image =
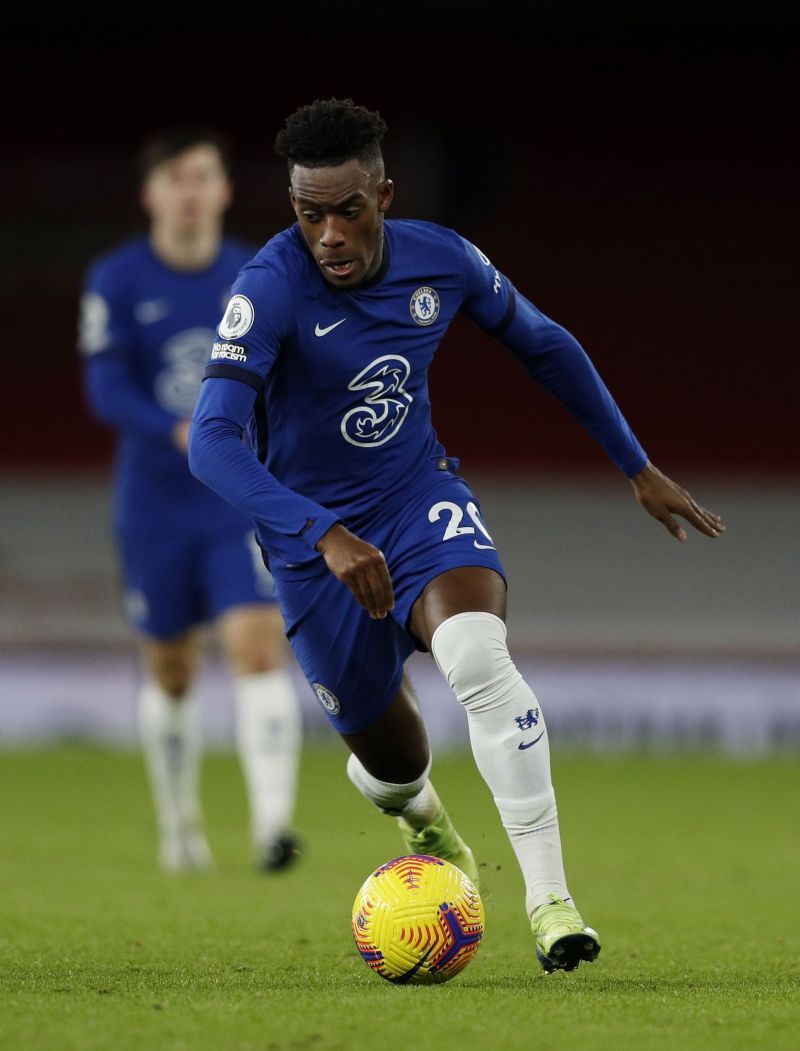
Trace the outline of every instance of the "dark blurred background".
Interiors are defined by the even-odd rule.
[[[540,308],[573,331],[590,353],[645,446],[664,468],[772,474],[797,470],[795,393],[800,375],[796,329],[798,214],[798,24],[787,9],[774,5],[700,1],[690,5],[634,4],[538,4],[516,15],[488,2],[482,9],[430,4],[398,6],[390,12],[314,6],[255,17],[222,8],[214,20],[165,4],[151,11],[79,3],[59,19],[19,17],[8,25],[1,73],[6,113],[2,173],[2,282],[4,331],[25,334],[25,348],[6,349],[6,438],[0,447],[3,468],[107,464],[111,437],[89,421],[83,408],[74,342],[81,277],[92,257],[146,227],[138,206],[133,156],[145,135],[176,122],[203,120],[226,131],[234,142],[238,191],[227,229],[259,245],[291,221],[283,165],[272,155],[273,138],[289,111],[317,97],[339,95],[381,110],[390,127],[384,151],[398,190],[393,213],[450,224],[479,245]],[[455,325],[444,345],[433,374],[435,424],[451,451],[475,467],[606,470],[603,455],[555,403],[532,389],[509,354],[467,325]]]
[[[800,653],[800,495],[796,403],[800,377],[797,312],[799,50],[797,7],[768,2],[542,2],[512,13],[506,3],[262,7],[260,17],[228,7],[203,15],[167,0],[148,10],[122,0],[113,7],[80,0],[59,15],[15,8],[4,20],[0,78],[4,147],[0,170],[2,314],[6,337],[0,468],[3,514],[0,571],[0,676],[9,689],[0,710],[0,739],[61,734],[132,736],[136,675],[132,634],[122,618],[116,557],[106,521],[112,436],[89,419],[83,402],[75,337],[81,281],[92,258],[144,229],[133,158],[145,136],[179,122],[215,124],[233,139],[237,193],[227,231],[259,245],[291,222],[284,165],[273,156],[273,140],[287,113],[318,97],[348,97],[382,112],[389,125],[385,160],[397,189],[393,215],[438,220],[473,240],[538,306],[581,339],[653,460],[728,521],[728,534],[716,543],[695,535],[679,546],[632,504],[627,485],[574,420],[532,384],[504,348],[458,320],[446,338],[432,372],[433,422],[475,489],[509,572],[509,636],[532,682],[543,684],[551,725],[578,740],[714,742],[749,751],[800,741],[798,657]],[[419,670],[423,708],[447,738],[451,700],[428,660]],[[208,693],[207,718],[227,727],[225,681],[218,668]],[[324,722],[309,690],[300,686],[308,721]]]

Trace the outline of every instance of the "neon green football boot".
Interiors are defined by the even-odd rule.
[[[543,969],[547,975],[558,969],[572,972],[582,961],[590,962],[596,959],[601,949],[598,933],[586,925],[574,906],[551,894],[551,902],[536,909],[531,917],[531,924],[536,943],[536,955]]]
[[[479,890],[479,877],[478,868],[471,850],[459,836],[443,805],[432,823],[416,831],[401,815],[397,818],[401,833],[410,853],[430,855],[448,861],[460,869]]]

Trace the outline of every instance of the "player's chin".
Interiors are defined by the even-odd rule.
[[[207,224],[201,215],[192,214],[190,215],[183,215],[177,224],[178,233],[184,236],[196,235],[202,232]]]

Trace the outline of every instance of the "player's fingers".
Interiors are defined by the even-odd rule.
[[[714,538],[718,537],[723,532],[725,528],[722,524],[719,516],[715,515],[698,505],[695,501],[690,499],[689,504],[689,509],[684,512],[680,512],[696,529],[708,536]]]
[[[361,607],[371,614],[374,607],[372,592],[368,585],[365,571],[363,567],[351,567],[348,571],[341,574],[339,578],[348,588],[355,599]]]
[[[665,511],[664,513],[658,516],[659,519],[673,536],[680,541],[684,541],[688,538],[685,531],[670,513]]]
[[[371,565],[367,577],[366,586],[369,590],[371,597],[371,607],[370,611],[373,616],[380,618],[385,617],[387,613],[394,605],[394,595],[390,575],[385,560],[381,554],[380,559]]]
[[[695,515],[688,519],[700,532],[712,538],[716,538],[720,536],[724,528],[713,522],[711,522],[700,516]]]
[[[359,601],[363,608],[368,612],[371,617],[380,619],[387,614],[374,590],[366,570],[359,581]]]
[[[705,522],[720,532],[725,531],[725,525],[722,523],[721,516],[709,510],[699,506],[696,506],[696,510],[698,511]]]
[[[364,588],[362,582],[358,579],[353,579],[345,581],[353,596],[360,606],[367,611],[371,612],[371,596]]]

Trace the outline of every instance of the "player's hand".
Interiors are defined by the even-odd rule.
[[[687,540],[687,533],[672,515],[679,515],[700,532],[709,537],[718,538],[726,528],[722,523],[720,516],[699,506],[689,493],[648,462],[644,469],[631,479],[636,497],[642,507],[662,523],[673,536],[680,541]]]
[[[188,450],[190,423],[189,419],[184,419],[178,421],[174,426],[171,433],[171,438],[174,445],[184,454],[188,454]]]
[[[317,542],[316,548],[323,556],[330,571],[349,588],[354,597],[373,619],[385,618],[389,610],[394,607],[394,592],[387,564],[382,552],[372,545],[358,538],[338,522]]]

